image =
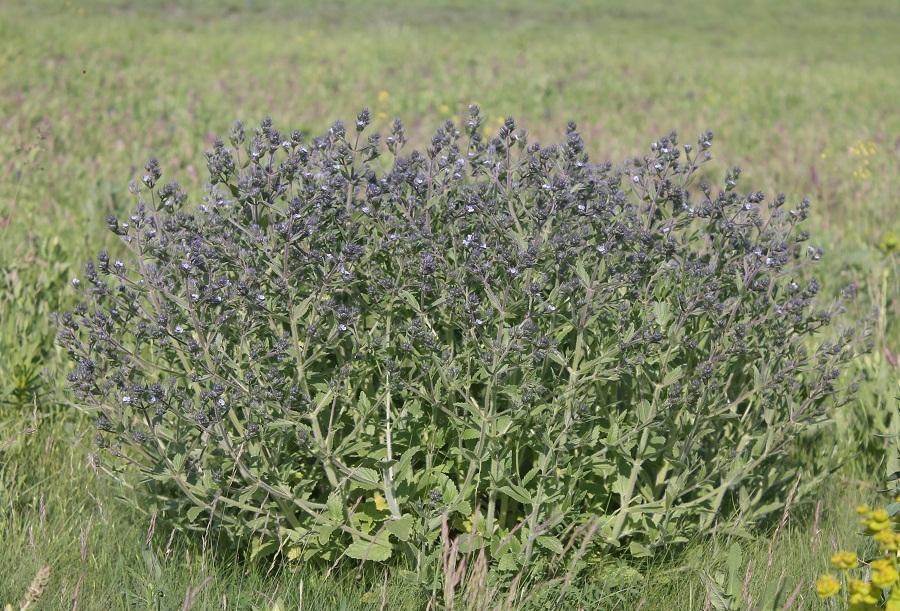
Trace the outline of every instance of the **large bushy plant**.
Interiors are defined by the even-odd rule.
[[[867,327],[843,328],[819,340],[846,296],[827,306],[817,302],[818,283],[800,270],[822,255],[797,228],[809,206],[736,190],[740,167],[727,172],[722,192],[701,181],[697,193],[687,187],[708,155],[713,133],[702,134],[696,146],[678,144],[675,132],[652,143],[650,154],[619,166],[590,164],[574,123],[559,146],[530,145],[511,119],[487,138],[475,106],[464,128],[447,121],[424,151],[402,157],[403,125],[396,120],[388,138],[365,134],[370,114],[364,109],[349,132],[341,122],[307,144],[300,133],[281,134],[268,118],[249,134],[236,122],[229,147],[217,139],[208,155],[209,191],[193,208],[178,183],[161,184],[157,161],[148,162],[132,216],[107,221],[131,254],[121,261],[103,252],[83,268],[83,305],[60,317],[59,339],[78,366],[68,379],[77,404],[96,418],[99,467],[125,482],[135,476],[146,492],[141,505],[201,531],[211,523],[237,541],[253,540],[253,551],[332,562],[342,557],[379,561],[404,555],[421,576],[434,576],[451,538],[460,552],[483,549],[499,571],[513,571],[526,562],[584,555],[587,533],[595,546],[628,546],[635,554],[740,521],[751,522],[782,506],[800,468],[787,460],[792,441],[845,396],[836,385],[842,364],[854,355]]]

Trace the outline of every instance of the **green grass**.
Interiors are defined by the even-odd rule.
[[[234,559],[215,557],[199,538],[186,538],[161,525],[156,528],[148,548],[149,524],[117,502],[115,489],[97,484],[81,453],[66,443],[70,442],[83,451],[84,445],[58,435],[61,431],[52,427],[39,427],[39,433],[4,458],[28,466],[28,475],[20,474],[5,495],[15,499],[12,503],[0,493],[5,518],[0,530],[5,549],[0,556],[0,602],[20,600],[40,563],[51,565],[51,582],[43,598],[43,608],[71,609],[76,599],[80,609],[181,609],[189,590],[198,590],[195,609],[270,609],[271,601],[282,600],[282,609],[297,609],[302,597],[304,609],[369,609],[366,594],[378,581],[377,601],[381,602],[382,575],[368,575],[366,580],[358,580],[352,571],[329,578],[286,570],[272,573],[265,564],[247,569]],[[388,583],[385,595],[390,609],[416,609],[413,592],[394,581]]]
[[[871,489],[845,481],[881,482],[887,473],[872,433],[885,431],[896,404],[898,377],[883,351],[900,352],[900,289],[896,260],[876,247],[891,230],[900,233],[900,129],[897,25],[900,7],[894,0],[841,1],[663,2],[520,1],[260,2],[129,3],[123,0],[13,3],[0,1],[0,110],[0,366],[0,397],[18,385],[32,389],[43,366],[59,381],[60,356],[52,346],[47,314],[72,300],[64,285],[84,260],[101,249],[116,247],[105,227],[105,215],[129,210],[128,186],[149,156],[158,156],[168,179],[176,178],[197,198],[205,172],[204,150],[239,117],[249,125],[270,114],[283,129],[301,129],[310,137],[368,105],[382,131],[396,115],[404,119],[414,147],[426,146],[433,129],[448,117],[461,118],[468,103],[478,102],[492,124],[511,114],[541,142],[558,142],[569,119],[577,121],[593,159],[618,161],[647,150],[650,141],[676,127],[688,142],[707,127],[717,132],[711,174],[718,182],[731,165],[742,164],[744,188],[786,192],[789,202],[809,195],[815,203],[808,229],[828,250],[821,276],[828,292],[854,280],[860,288],[860,309],[878,304],[883,314],[874,352],[859,367],[869,376],[858,401],[834,416],[840,425],[822,435],[833,435],[844,449],[858,443],[867,447],[823,493],[818,549],[814,553],[815,508],[795,507],[776,540],[774,560],[767,572],[769,537],[742,542],[742,579],[750,561],[750,591],[757,595],[784,570],[786,583],[804,582],[795,608],[823,609],[808,588],[833,548],[857,542],[852,505],[873,498]],[[186,590],[214,576],[198,595],[198,608],[247,608],[281,597],[286,608],[296,608],[303,579],[304,608],[379,608],[382,598],[382,575],[330,577],[286,571],[273,575],[204,553],[202,542],[177,535],[168,562],[155,568],[146,555],[147,524],[114,498],[122,492],[96,479],[87,463],[90,432],[83,421],[46,403],[0,404],[0,444],[28,425],[39,429],[0,454],[0,575],[0,603],[19,598],[42,560],[53,567],[46,608],[69,608],[80,576],[79,608],[180,609]],[[697,542],[682,554],[637,567],[644,579],[611,579],[598,558],[593,593],[613,608],[705,609],[708,575],[725,568],[731,543],[723,539]],[[389,576],[386,609],[418,608],[414,593]],[[149,549],[164,549],[168,532],[160,525]],[[92,518],[84,563],[81,558],[82,534]]]

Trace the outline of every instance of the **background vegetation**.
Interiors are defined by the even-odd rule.
[[[127,187],[151,155],[192,194],[205,179],[203,151],[239,117],[251,124],[267,114],[285,128],[320,134],[338,117],[350,122],[363,105],[372,108],[374,128],[385,132],[394,116],[403,117],[412,148],[422,148],[444,117],[463,118],[467,104],[477,101],[497,127],[510,114],[541,142],[560,142],[568,119],[577,121],[593,161],[619,161],[645,151],[651,140],[675,127],[689,139],[707,127],[716,131],[715,159],[707,168],[716,184],[731,165],[742,164],[744,184],[797,201],[805,195],[814,199],[808,230],[827,251],[822,285],[828,295],[853,280],[860,289],[859,308],[879,305],[881,321],[874,352],[857,365],[868,378],[855,401],[835,416],[836,426],[818,431],[808,444],[810,461],[828,444],[853,456],[824,491],[820,507],[793,507],[780,529],[734,548],[732,540],[696,541],[680,554],[632,567],[597,558],[596,578],[582,593],[611,607],[674,608],[745,608],[752,595],[754,609],[772,581],[799,585],[794,608],[822,608],[810,586],[834,545],[852,549],[858,542],[853,504],[870,500],[896,460],[891,442],[874,436],[896,430],[898,283],[896,260],[900,187],[900,78],[896,70],[900,6],[888,0],[717,3],[696,1],[650,2],[627,8],[612,2],[432,2],[404,0],[388,3],[196,2],[185,3],[101,1],[0,3],[0,121],[0,446],[0,541],[0,602],[18,599],[43,561],[53,568],[44,605],[51,607],[174,609],[199,585],[196,608],[264,608],[281,597],[283,605],[310,608],[414,608],[420,604],[403,584],[380,574],[333,576],[268,571],[268,566],[247,568],[211,554],[212,542],[161,532],[138,520],[114,498],[120,492],[95,477],[86,460],[93,431],[82,419],[55,406],[48,394],[58,383],[61,363],[48,313],[71,305],[67,282],[96,250],[117,248],[103,219],[130,208]]]

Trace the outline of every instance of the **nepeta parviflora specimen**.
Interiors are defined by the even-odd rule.
[[[252,552],[331,563],[344,556],[377,562],[402,554],[422,579],[438,579],[442,537],[455,536],[471,549],[484,548],[498,571],[511,571],[527,562],[559,563],[580,549],[571,539],[591,531],[590,545],[642,553],[717,528],[751,523],[782,507],[801,467],[787,459],[794,440],[854,390],[840,374],[843,365],[866,347],[870,324],[832,325],[853,287],[829,304],[819,302],[819,284],[803,269],[823,255],[799,226],[810,204],[736,190],[741,168],[728,170],[721,190],[691,180],[709,156],[712,132],[682,146],[674,132],[652,143],[648,154],[622,164],[591,164],[574,123],[559,146],[530,143],[511,118],[490,138],[475,105],[463,126],[446,121],[425,150],[404,156],[404,125],[397,119],[387,137],[365,133],[371,118],[365,109],[349,129],[340,122],[308,143],[300,132],[280,133],[267,118],[249,134],[236,122],[228,145],[217,139],[208,154],[209,189],[194,207],[176,182],[163,183],[157,161],[148,162],[131,216],[107,220],[128,253],[120,259],[103,252],[86,264],[79,283],[84,305],[59,317],[58,338],[77,366],[67,380],[76,404],[93,416],[97,431],[95,464],[120,480],[139,483],[140,505],[184,526],[205,530],[211,521],[234,543],[252,541]]]

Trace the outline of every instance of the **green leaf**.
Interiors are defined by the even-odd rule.
[[[645,399],[640,402],[637,410],[638,416],[643,423],[646,423],[652,420],[655,415],[655,411],[653,408],[651,403]]]
[[[258,557],[265,557],[278,550],[278,542],[271,539],[265,539],[261,544],[258,538],[254,538],[251,545],[251,560],[252,560]]]
[[[374,541],[356,540],[348,546],[345,553],[348,557],[359,560],[380,562],[391,558],[393,547],[388,541],[389,535],[386,530],[377,536]]]
[[[560,541],[554,536],[545,535],[537,537],[537,542],[538,544],[556,554],[562,555],[564,548]]]
[[[421,451],[421,447],[417,446],[411,447],[403,453],[397,466],[394,472],[395,481],[402,481],[408,479],[412,472],[411,467],[412,461],[416,454]]]
[[[462,537],[459,543],[459,552],[465,554],[469,554],[483,548],[487,543],[482,534],[470,534]]]
[[[503,308],[498,298],[497,297],[487,284],[485,284],[485,293],[488,298],[488,300],[494,309],[499,313],[503,313]]]
[[[670,385],[682,377],[683,373],[682,367],[679,365],[670,370],[666,375],[663,381],[663,386],[668,386]]]
[[[339,521],[343,519],[343,512],[345,505],[341,496],[335,493],[328,501],[326,506],[328,515],[335,522]]]
[[[367,396],[365,392],[360,392],[359,399],[357,405],[358,409],[362,412],[367,412],[371,407],[371,403]]]
[[[732,611],[733,607],[729,598],[728,598],[718,580],[714,580],[707,575],[708,589],[708,594],[711,606],[717,611]]]
[[[632,541],[629,546],[629,551],[631,555],[637,558],[644,557],[649,557],[653,555],[652,550],[636,541]]]
[[[516,561],[515,554],[511,551],[506,553],[501,556],[498,565],[498,569],[502,571],[516,571],[519,567]]]
[[[360,487],[366,489],[380,489],[382,485],[381,481],[381,477],[377,471],[371,468],[365,467],[356,467],[347,470],[346,474],[350,476],[351,480]]]
[[[402,517],[396,520],[391,520],[387,522],[386,529],[402,541],[407,541],[414,524],[414,520],[411,514],[404,514]]]
[[[498,487],[498,491],[523,504],[530,505],[533,503],[530,493],[522,487],[512,484]]]
[[[317,537],[319,544],[323,546],[327,544],[333,533],[336,529],[334,526],[326,525],[320,527]]]
[[[189,521],[192,522],[196,521],[199,515],[205,511],[205,507],[199,506],[195,506],[188,509],[186,513]]]
[[[573,331],[574,327],[571,323],[565,323],[559,327],[555,335],[555,340],[561,342]]]
[[[591,282],[590,276],[587,272],[584,266],[583,261],[577,260],[575,266],[575,270],[584,287],[590,286]]]
[[[742,584],[740,573],[742,558],[742,549],[739,543],[735,542],[730,548],[727,562],[729,579],[727,586],[727,592],[730,597],[736,598],[740,595]]]
[[[540,467],[534,467],[528,472],[522,480],[522,484],[526,486],[530,483],[535,476],[540,472]]]
[[[406,302],[414,312],[419,313],[420,309],[419,303],[412,294],[408,291],[403,291],[399,294]]]
[[[375,463],[377,468],[381,470],[388,469],[398,464],[399,461],[395,459],[391,460],[383,459]]]
[[[463,515],[467,516],[472,514],[472,510],[471,505],[468,501],[458,499],[454,504],[456,512],[460,513]]]
[[[657,322],[662,328],[666,327],[670,319],[670,310],[666,301],[659,301],[654,304],[654,314]]]

